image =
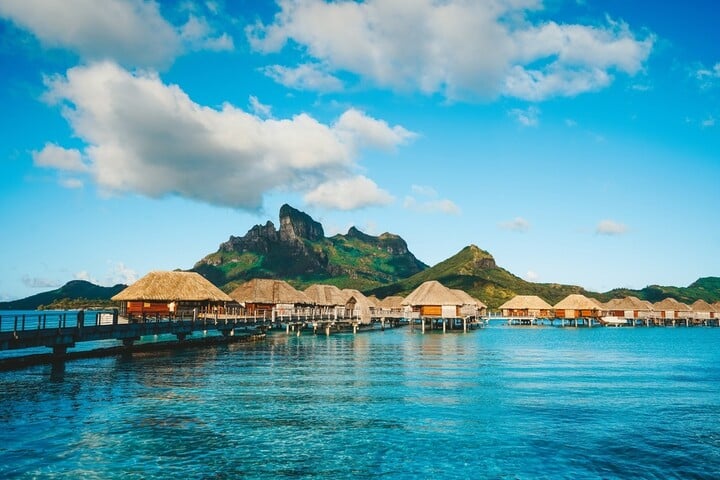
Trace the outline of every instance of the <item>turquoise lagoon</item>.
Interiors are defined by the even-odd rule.
[[[78,478],[101,479],[182,478],[219,479],[242,478],[462,478],[530,479],[535,478],[720,478],[720,328],[516,328],[496,326],[465,334],[424,334],[404,329],[326,336],[272,334],[264,342],[82,361],[0,373],[0,478]]]

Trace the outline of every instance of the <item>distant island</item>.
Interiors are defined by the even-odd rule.
[[[199,273],[227,293],[245,281],[255,278],[284,279],[297,288],[303,289],[313,284],[329,284],[344,288],[355,288],[366,294],[381,298],[392,295],[406,295],[427,280],[436,280],[449,287],[463,290],[495,309],[516,295],[538,295],[553,304],[570,294],[579,293],[605,302],[613,298],[622,298],[630,295],[655,303],[669,296],[688,304],[700,299],[712,303],[720,301],[720,277],[703,277],[686,287],[651,285],[639,290],[617,288],[603,293],[587,291],[580,286],[529,282],[498,266],[491,254],[474,245],[469,245],[453,256],[431,267],[417,259],[400,236],[390,233],[371,236],[352,226],[345,235],[325,236],[323,226],[308,215],[286,204],[281,207],[279,214],[279,229],[270,221],[263,225],[255,225],[243,236],[232,236],[213,253],[207,255],[196,263],[191,270]],[[60,288],[14,301],[0,303],[0,309],[27,310],[42,308],[60,309],[112,305],[110,298],[127,286],[104,287],[80,280],[73,280]]]

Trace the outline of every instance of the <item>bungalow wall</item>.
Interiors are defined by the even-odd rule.
[[[421,316],[426,317],[451,318],[455,318],[461,316],[459,311],[461,307],[455,306],[426,305],[420,307],[420,312]]]
[[[127,301],[126,312],[129,315],[157,315],[168,316],[170,313],[169,303],[165,302],[154,302],[132,301]]]

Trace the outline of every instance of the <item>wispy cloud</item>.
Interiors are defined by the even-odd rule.
[[[59,281],[47,278],[41,277],[31,277],[26,275],[21,278],[22,283],[26,286],[30,288],[52,288],[52,289],[60,287],[62,285]]]
[[[703,65],[699,65],[693,70],[692,75],[697,81],[701,89],[708,89],[720,84],[720,61],[712,67],[708,68]]]
[[[539,117],[540,111],[536,106],[531,106],[526,109],[512,109],[507,113],[513,118],[521,125],[525,127],[535,127],[539,125]]]
[[[295,67],[288,67],[280,65],[273,65],[262,68],[262,73],[284,86],[297,90],[307,90],[316,91],[324,93],[338,92],[343,90],[343,85],[340,79],[328,73],[318,64],[302,64]]]
[[[539,274],[532,270],[528,270],[525,276],[526,281],[535,282],[540,278]]]
[[[260,117],[267,118],[271,117],[272,111],[272,107],[261,103],[256,96],[251,95],[249,98],[249,102],[251,110],[254,114]]]
[[[601,235],[615,236],[622,235],[627,233],[628,229],[626,225],[612,220],[607,219],[599,222],[595,229],[596,234]]]
[[[525,219],[521,217],[517,217],[510,221],[500,223],[499,227],[504,230],[523,233],[528,231],[530,228],[530,223]]]
[[[411,188],[412,195],[406,196],[403,203],[404,208],[421,213],[441,213],[451,215],[459,215],[461,212],[459,207],[451,200],[439,198],[439,194],[436,189],[430,186],[420,185],[412,185]]]

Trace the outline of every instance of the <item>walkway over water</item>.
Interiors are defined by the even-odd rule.
[[[44,347],[51,348],[55,354],[61,355],[80,342],[107,340],[120,340],[124,346],[131,346],[142,337],[154,335],[175,335],[180,342],[196,332],[215,330],[225,337],[233,336],[236,331],[264,332],[270,328],[286,328],[288,332],[298,332],[310,329],[316,333],[323,332],[328,335],[343,331],[357,332],[378,326],[382,328],[398,326],[407,315],[397,312],[379,311],[371,317],[363,320],[352,310],[343,311],[341,315],[307,309],[290,311],[274,312],[268,315],[243,315],[231,313],[197,312],[172,318],[156,316],[129,319],[121,316],[114,310],[77,311],[0,315],[0,351]]]

